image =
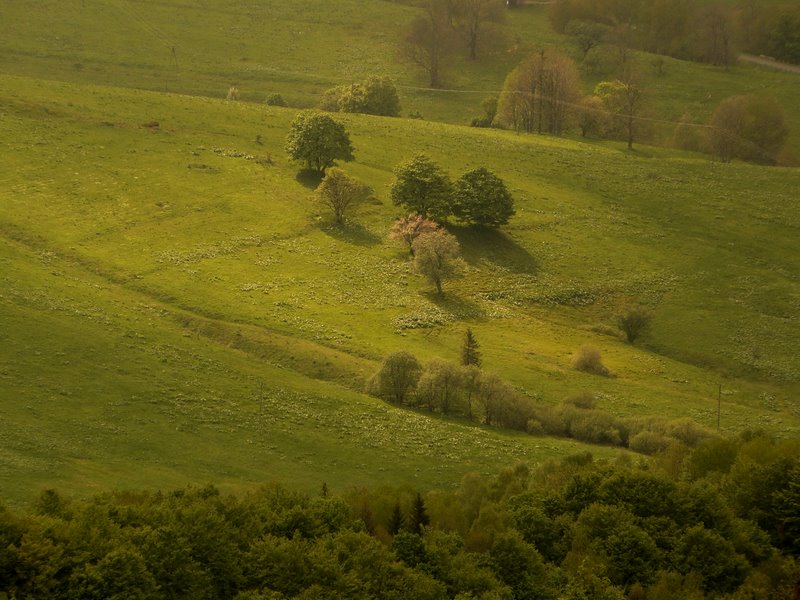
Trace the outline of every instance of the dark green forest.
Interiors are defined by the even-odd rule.
[[[333,496],[324,482],[314,497],[272,483],[240,496],[226,495],[212,485],[170,491],[125,491],[72,500],[46,489],[26,513],[0,507],[0,586],[9,598],[135,599],[156,598],[195,598],[280,599],[285,598],[536,599],[798,598],[800,582],[800,443],[775,441],[764,434],[745,433],[734,439],[710,439],[692,450],[676,442],[648,464],[624,457],[613,463],[594,460],[588,452],[531,468],[518,464],[490,479],[468,473],[455,491],[427,491],[410,488],[349,489]]]

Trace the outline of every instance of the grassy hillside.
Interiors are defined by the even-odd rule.
[[[717,383],[723,383],[723,431],[762,426],[786,437],[800,431],[797,357],[800,255],[796,252],[798,171],[718,164],[650,149],[627,153],[616,147],[407,120],[345,116],[358,159],[345,168],[374,187],[377,198],[345,229],[336,229],[310,198],[310,190],[282,149],[294,110],[178,95],[1,76],[0,109],[3,149],[0,155],[0,256],[2,261],[0,373],[0,479],[5,497],[21,502],[42,485],[78,491],[119,486],[174,485],[190,480],[212,480],[234,487],[274,478],[313,489],[324,479],[335,486],[404,481],[423,487],[454,484],[469,469],[490,473],[517,460],[537,461],[585,447],[570,442],[509,434],[396,410],[360,394],[365,379],[389,351],[404,348],[421,358],[456,358],[465,326],[470,325],[482,345],[486,366],[546,403],[586,389],[598,393],[601,407],[617,414],[687,417],[715,426]],[[501,233],[455,228],[469,266],[464,279],[447,284],[444,299],[412,272],[404,251],[385,240],[390,222],[399,212],[387,199],[393,165],[419,150],[428,153],[454,176],[484,164],[506,179],[518,202],[518,215]],[[633,302],[643,302],[654,311],[654,329],[642,348],[629,346],[608,332],[616,311]],[[617,378],[606,379],[575,372],[570,365],[574,351],[586,344],[598,346]],[[272,157],[267,165],[240,156]]]
[[[281,93],[292,106],[314,106],[325,89],[376,74],[390,75],[400,84],[404,114],[418,113],[431,120],[463,124],[480,113],[481,100],[501,89],[506,74],[528,53],[543,46],[559,46],[573,53],[573,41],[550,31],[544,6],[529,6],[509,11],[501,30],[506,42],[487,49],[481,61],[470,61],[459,55],[452,61],[443,79],[448,90],[426,90],[427,81],[421,72],[397,59],[403,25],[411,20],[418,10],[406,4],[381,0],[323,2],[314,0],[290,3],[207,0],[203,2],[116,0],[99,4],[73,0],[48,0],[31,4],[0,0],[0,72],[68,81],[128,87],[223,98],[231,85],[237,86],[244,100],[262,102],[271,93]],[[669,123],[653,123],[662,141],[671,138],[673,123],[688,113],[698,122],[705,122],[722,99],[735,94],[764,93],[774,95],[787,112],[792,148],[800,155],[800,114],[795,101],[798,76],[743,64],[729,70],[668,59],[658,69],[652,65],[652,55],[638,55],[654,117]],[[588,93],[601,77],[615,77],[613,72],[588,76],[584,86]]]

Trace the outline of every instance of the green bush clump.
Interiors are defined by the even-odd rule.
[[[644,454],[651,455],[655,454],[664,450],[675,440],[659,432],[644,430],[637,433],[630,438],[628,446],[630,450]]]
[[[581,393],[570,396],[564,400],[564,404],[572,406],[576,408],[585,409],[591,409],[595,408],[596,397],[591,392],[582,392]]]
[[[288,105],[284,98],[279,94],[270,94],[266,99],[265,103],[269,106],[287,107]]]
[[[580,371],[606,377],[610,377],[611,373],[607,367],[602,363],[601,354],[597,348],[591,347],[582,347],[579,351],[573,363],[574,368]]]
[[[400,115],[400,105],[399,98],[395,84],[390,78],[381,76],[370,76],[364,81],[348,85],[338,86],[325,91],[320,101],[319,108],[326,111],[369,114],[381,116],[390,116],[395,117]]]

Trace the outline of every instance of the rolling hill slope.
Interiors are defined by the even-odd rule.
[[[0,407],[2,414],[0,474],[5,497],[24,502],[41,485],[77,492],[110,487],[177,485],[189,480],[215,480],[233,488],[269,477],[314,489],[325,479],[338,486],[380,482],[452,485],[468,470],[491,472],[516,460],[537,461],[586,447],[572,442],[500,432],[395,409],[361,394],[364,380],[390,350],[408,349],[421,359],[456,358],[464,328],[469,324],[482,344],[486,367],[547,404],[584,390],[597,392],[601,407],[617,414],[686,417],[715,426],[717,383],[723,382],[723,431],[763,426],[782,436],[797,436],[800,419],[796,342],[799,337],[798,171],[718,164],[653,148],[630,154],[617,147],[409,120],[343,115],[356,150],[356,161],[344,167],[374,187],[377,197],[346,228],[336,228],[311,200],[311,191],[282,149],[295,110],[153,92],[0,75],[0,179],[0,256],[2,261]],[[517,201],[518,216],[500,233],[453,227],[468,263],[468,272],[439,298],[412,271],[404,251],[385,239],[391,221],[400,211],[387,200],[394,165],[419,150],[428,153],[454,176],[483,164],[505,178]],[[654,327],[643,348],[627,345],[608,331],[616,311],[638,301],[654,310]],[[570,365],[574,351],[586,344],[598,346],[617,378],[606,379],[575,372]]]

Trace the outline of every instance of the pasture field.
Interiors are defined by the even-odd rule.
[[[230,86],[237,86],[243,100],[261,103],[270,94],[279,93],[294,107],[314,106],[325,89],[376,74],[392,76],[400,87],[403,115],[418,114],[428,120],[465,124],[480,113],[482,99],[498,93],[508,72],[531,52],[551,45],[576,54],[572,39],[550,31],[545,6],[528,6],[509,11],[504,24],[495,30],[502,42],[486,44],[480,61],[469,61],[460,54],[452,58],[444,75],[445,90],[428,90],[424,74],[398,57],[403,27],[418,11],[408,2],[340,0],[336,2],[305,0],[301,2],[252,2],[248,0],[207,0],[203,2],[112,0],[101,4],[75,0],[45,0],[34,3],[0,0],[0,72],[65,81],[127,87],[224,99]],[[800,112],[796,104],[797,76],[746,63],[727,69],[664,58],[656,68],[653,56],[639,52],[636,56],[650,106],[646,124],[662,144],[671,139],[676,121],[687,114],[697,123],[705,123],[721,100],[732,95],[757,93],[773,95],[786,111],[792,149],[800,156]],[[601,79],[615,77],[614,71],[585,74],[584,87],[588,94]]]
[[[284,139],[296,110],[186,95],[5,75],[0,77],[0,322],[0,487],[7,502],[25,503],[43,486],[78,494],[116,487],[160,487],[211,480],[233,490],[270,478],[303,488],[409,483],[422,488],[456,485],[466,471],[491,473],[520,460],[533,463],[589,448],[597,455],[614,457],[617,450],[494,430],[393,408],[360,392],[386,353],[405,348],[422,360],[457,357],[466,326],[476,332],[486,367],[547,404],[582,391],[596,392],[601,408],[619,415],[689,416],[705,426],[716,426],[717,386],[722,384],[722,431],[762,427],[784,438],[800,434],[800,362],[797,358],[800,256],[797,251],[799,170],[713,163],[706,158],[645,146],[629,154],[621,145],[522,135],[425,121],[342,115],[355,147],[356,160],[343,166],[374,188],[375,198],[341,229],[312,201],[310,184],[283,152]],[[386,239],[391,220],[402,212],[388,200],[393,167],[416,152],[426,152],[453,176],[484,165],[505,179],[517,200],[517,214],[508,226],[492,233],[453,226],[468,266],[463,278],[446,284],[443,298],[412,271],[406,252]],[[634,303],[643,303],[654,312],[653,330],[638,346],[625,345],[613,331],[614,314]],[[599,347],[616,378],[600,378],[572,370],[572,356],[584,344]]]

